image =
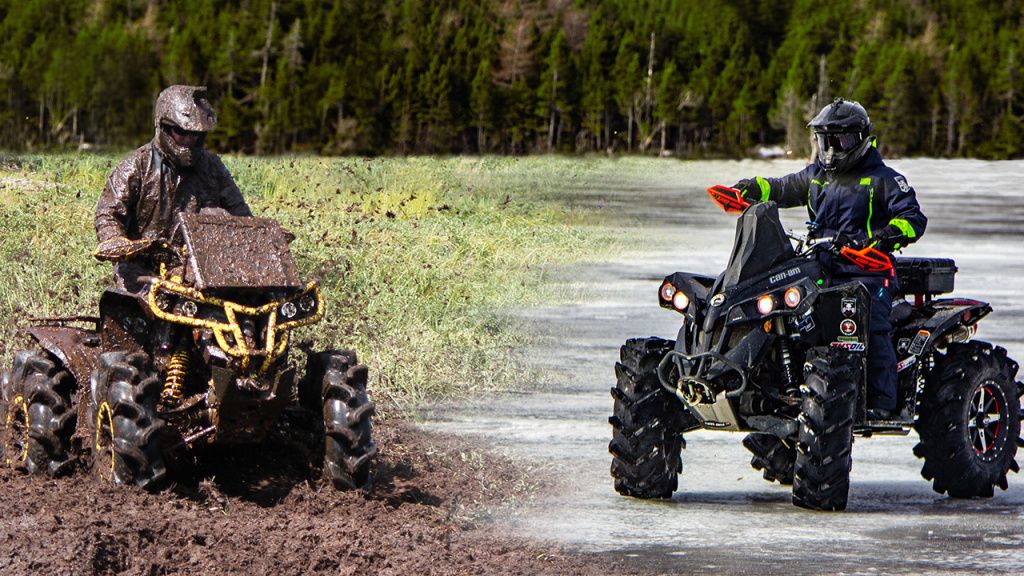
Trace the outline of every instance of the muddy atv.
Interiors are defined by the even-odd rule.
[[[301,376],[290,358],[293,330],[321,321],[325,305],[317,282],[302,282],[288,247],[291,236],[274,221],[207,213],[178,215],[177,242],[151,243],[143,254],[158,272],[140,294],[108,288],[100,298],[98,318],[85,316],[36,320],[23,330],[34,346],[16,353],[11,368],[2,372],[2,458],[9,465],[54,476],[71,471],[76,461],[89,461],[102,481],[156,490],[166,485],[172,474],[205,446],[241,447],[260,443],[285,416],[303,418],[322,440],[323,473],[340,490],[365,486],[370,478],[370,462],[377,450],[371,438],[371,419],[374,409],[367,396],[367,370],[350,350],[307,352]]]
[[[744,445],[754,453],[751,463],[768,480],[792,485],[793,504],[815,510],[844,510],[847,504],[854,436],[919,434],[914,454],[924,460],[922,474],[937,492],[963,498],[993,496],[994,486],[1007,489],[1007,472],[1020,470],[1014,456],[1020,444],[1022,383],[1016,381],[1018,366],[1001,347],[973,339],[980,320],[992,311],[989,304],[969,298],[936,298],[952,291],[956,267],[949,259],[899,258],[893,262],[878,250],[834,246],[834,239],[788,233],[782,228],[774,202],[746,206],[739,218],[733,251],[727,269],[717,277],[679,272],[665,278],[658,291],[659,304],[682,315],[682,325],[675,340],[653,337],[627,340],[615,369],[611,475],[618,493],[639,498],[669,498],[677,487],[685,433],[698,429],[747,432]],[[834,283],[824,273],[816,257],[822,249],[843,255],[866,270],[887,271],[897,277],[900,289],[891,311],[892,337],[898,360],[897,414],[888,420],[870,420],[866,408],[866,361],[871,299],[862,283]],[[712,196],[729,194],[729,189],[711,189]],[[728,197],[718,203],[734,210]]]

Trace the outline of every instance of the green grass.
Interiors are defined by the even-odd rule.
[[[559,158],[418,158],[406,159],[225,157],[225,162],[257,215],[276,219],[298,236],[292,247],[302,273],[321,279],[329,307],[325,321],[298,334],[320,346],[354,348],[371,369],[371,388],[387,412],[405,412],[426,401],[519,386],[525,374],[509,354],[528,338],[504,312],[546,301],[553,294],[546,280],[552,267],[598,257],[617,246],[611,234],[593,225],[596,216],[563,206],[557,199],[561,186],[602,167],[601,161]],[[113,155],[0,156],[0,353],[5,366],[24,340],[15,338],[16,327],[31,317],[94,313],[98,296],[110,280],[110,265],[94,261],[93,211],[99,192],[118,158]]]

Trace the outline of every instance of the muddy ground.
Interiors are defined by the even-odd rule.
[[[182,481],[163,493],[152,495],[137,489],[104,486],[85,468],[70,477],[51,479],[0,468],[0,574],[119,574],[142,575],[183,574],[459,574],[604,574],[616,568],[596,557],[573,556],[556,549],[514,541],[493,527],[491,516],[508,510],[545,482],[532,471],[486,451],[472,441],[438,436],[399,421],[381,423],[374,430],[381,450],[372,492],[340,493],[320,480],[302,447],[276,437],[266,447],[243,454],[207,454],[206,474]]]

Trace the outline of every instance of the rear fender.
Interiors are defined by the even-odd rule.
[[[961,298],[933,300],[929,306],[918,311],[926,314],[924,318],[899,329],[901,336],[897,344],[897,353],[919,356],[934,347],[944,339],[952,339],[956,341],[964,341],[973,335],[973,331],[979,320],[991,313],[992,309],[990,304],[977,300]]]

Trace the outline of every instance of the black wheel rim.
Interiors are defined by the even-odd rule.
[[[981,460],[988,461],[995,459],[1001,452],[1005,443],[1006,425],[1006,411],[1007,403],[1001,387],[995,381],[987,380],[976,389],[968,406],[968,437],[976,453]]]

